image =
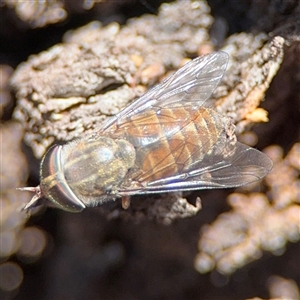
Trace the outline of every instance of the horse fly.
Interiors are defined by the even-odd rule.
[[[261,179],[272,169],[272,160],[262,152],[236,141],[235,128],[230,118],[222,116],[206,104],[206,100],[210,97],[225,72],[229,56],[223,52],[215,52],[190,61],[172,75],[125,108],[120,113],[106,121],[92,134],[63,145],[55,145],[45,154],[40,167],[40,186],[19,189],[36,193],[29,203],[25,205],[24,209],[36,206],[41,198],[49,199],[54,206],[70,212],[79,212],[90,206],[95,206],[120,197],[127,200],[131,195],[219,188],[238,187]]]

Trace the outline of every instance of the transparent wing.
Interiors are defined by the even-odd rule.
[[[200,107],[211,95],[220,81],[226,69],[228,60],[228,54],[224,52],[216,52],[199,57],[189,62],[172,75],[159,84],[121,111],[120,113],[106,121],[101,127],[101,131],[104,131],[114,124],[121,124],[124,120],[129,118],[134,115],[144,111],[150,108],[154,110],[162,108],[169,108],[181,103],[185,105],[192,105],[195,107]]]
[[[132,186],[120,191],[120,195],[144,194],[174,191],[181,191],[205,189],[238,187],[244,185],[260,180],[272,169],[273,163],[269,157],[263,153],[255,149],[238,142],[237,141],[234,154],[227,158],[225,154],[213,155],[209,155],[197,163],[188,171],[174,176],[155,181],[149,182],[142,187],[136,187]]]

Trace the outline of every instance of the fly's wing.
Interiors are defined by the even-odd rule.
[[[223,52],[217,52],[197,58],[188,63],[171,76],[134,102],[104,124],[102,128],[102,133],[107,133],[124,138],[129,141],[143,138],[141,132],[146,135],[147,143],[139,141],[136,146],[142,145],[147,151],[151,151],[159,146],[161,139],[158,133],[152,132],[153,128],[163,126],[165,131],[168,122],[176,125],[168,136],[168,142],[175,138],[175,134],[181,130],[181,123],[186,119],[176,120],[168,116],[161,116],[162,108],[173,109],[183,106],[197,109],[202,106],[212,93],[218,84],[224,73],[227,65],[228,55]],[[229,145],[217,146],[215,150],[193,162],[190,166],[186,166],[177,174],[157,180],[135,180],[135,172],[129,177],[133,181],[117,191],[120,196],[130,195],[140,193],[140,194],[201,189],[237,187],[256,181],[264,177],[272,169],[272,161],[264,154],[252,148],[237,142],[232,150]],[[159,116],[159,122],[149,116],[153,114]],[[163,125],[161,121],[163,117],[167,119]]]
[[[103,123],[100,131],[104,131],[113,125],[119,125],[132,116],[145,111],[151,108],[153,110],[158,110],[162,108],[170,108],[176,105],[189,105],[195,107],[200,107],[210,96],[220,81],[226,69],[228,61],[228,54],[224,52],[215,52],[213,53],[199,57],[189,62],[172,75],[159,84],[125,108],[120,113]]]
[[[192,169],[174,176],[146,183],[142,186],[132,186],[119,191],[121,196],[125,195],[142,194],[177,191],[182,191],[219,188],[226,188],[242,186],[262,179],[272,169],[273,163],[269,157],[263,153],[255,149],[241,143],[237,142],[235,146],[235,150],[233,154],[229,156],[226,155],[226,148],[223,153],[217,154],[207,155],[204,159],[193,165]]]

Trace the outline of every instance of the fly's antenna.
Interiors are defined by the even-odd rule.
[[[40,187],[41,186],[36,186],[38,187],[27,187],[17,188],[17,190],[23,191],[27,191],[35,193],[35,194],[32,198],[22,209],[22,211],[26,210],[30,208],[35,207],[36,204],[38,200],[42,197],[42,193]]]

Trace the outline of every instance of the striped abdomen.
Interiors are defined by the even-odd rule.
[[[117,127],[115,134],[129,141],[136,148],[136,160],[134,169],[130,173],[131,179],[135,181],[144,182],[156,180],[175,175],[183,172],[188,169],[190,170],[193,163],[201,161],[205,154],[209,154],[218,140],[223,129],[223,125],[219,115],[212,109],[202,107],[197,110],[190,108],[176,107],[171,109],[164,108],[158,111],[153,110],[140,114],[134,116]]]

